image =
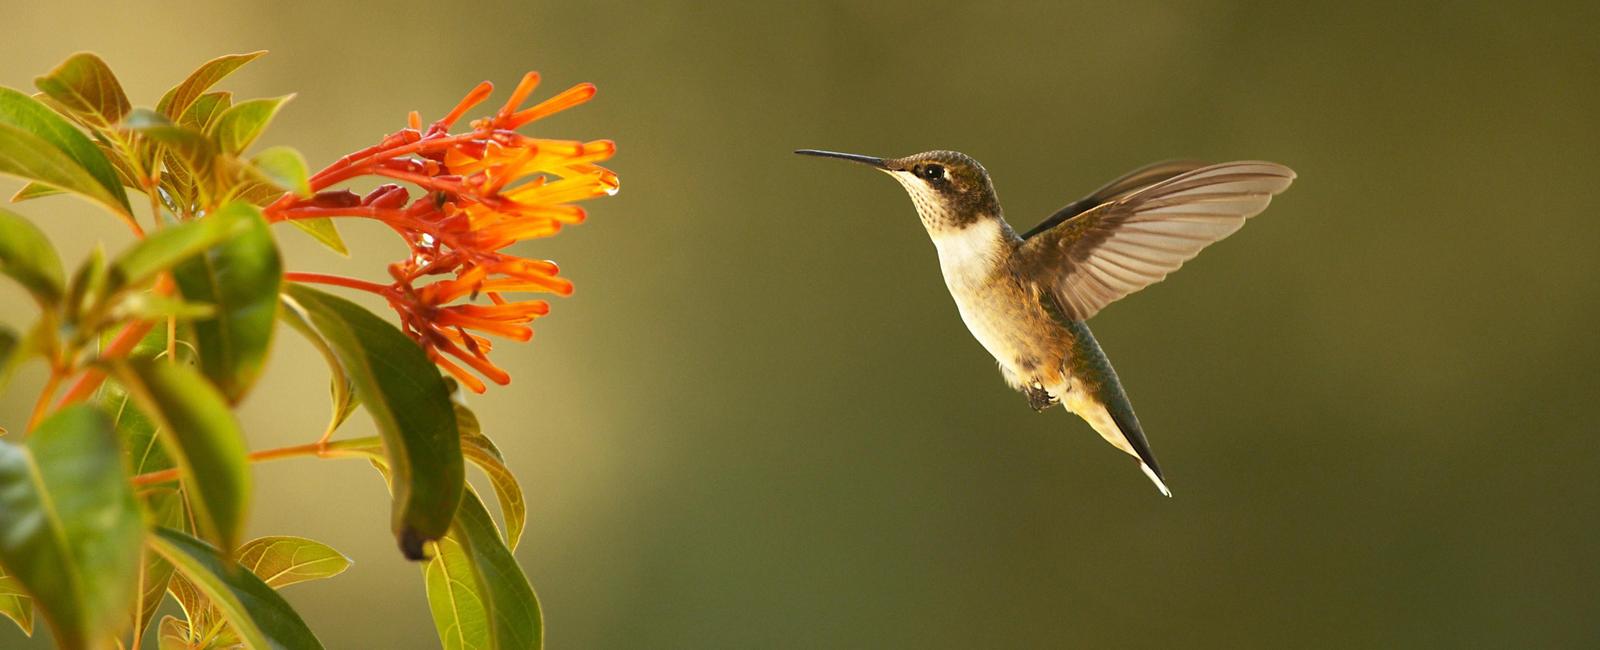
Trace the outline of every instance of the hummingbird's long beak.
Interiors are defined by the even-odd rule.
[[[809,149],[800,149],[793,152],[797,154],[812,156],[843,159],[865,164],[880,169],[888,170],[887,160],[881,158],[855,154]]]

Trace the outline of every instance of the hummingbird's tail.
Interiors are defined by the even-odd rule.
[[[1065,324],[1070,336],[1069,366],[1077,384],[1077,390],[1052,392],[1063,397],[1064,406],[1087,422],[1109,443],[1138,460],[1142,471],[1151,480],[1164,496],[1171,497],[1171,492],[1164,482],[1163,475],[1131,405],[1110,363],[1086,325],[1081,321],[1070,321]]]

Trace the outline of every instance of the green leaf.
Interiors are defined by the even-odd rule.
[[[54,633],[57,643],[66,648],[99,648],[110,644],[131,610],[142,525],[110,421],[93,406],[78,404],[58,411],[39,425],[25,447],[0,441],[0,539],[0,562],[41,608]]]
[[[151,547],[166,559],[218,609],[249,648],[298,650],[323,647],[310,629],[281,596],[253,573],[226,559],[199,540],[171,529],[159,528],[150,540]]]
[[[345,257],[349,257],[349,251],[332,219],[325,217],[317,217],[306,219],[291,219],[289,222],[329,249]]]
[[[0,392],[3,392],[10,379],[12,371],[26,353],[27,346],[23,338],[8,326],[0,323]],[[0,426],[0,437],[5,434],[4,428]]]
[[[181,262],[231,238],[242,236],[250,230],[258,214],[253,208],[231,208],[227,206],[212,215],[166,228],[154,233],[132,246],[111,263],[108,289],[114,292],[128,287],[140,285]]]
[[[63,191],[57,188],[36,182],[29,182],[12,196],[10,201],[14,203],[63,193]]]
[[[543,641],[542,616],[537,596],[509,550],[503,543],[487,510],[476,494],[469,490],[463,498],[456,520],[448,535],[433,546],[434,556],[423,568],[430,608],[444,648],[541,648]]]
[[[10,277],[25,287],[43,308],[48,308],[61,298],[64,284],[62,265],[54,247],[42,231],[29,220],[0,208],[0,273]]]
[[[131,638],[141,638],[150,621],[160,606],[171,582],[174,572],[173,566],[158,554],[146,546],[143,551],[139,593]],[[160,487],[148,490],[143,496],[147,504],[146,509],[155,525],[178,529],[184,526],[186,518],[182,495],[176,488]]]
[[[156,424],[167,453],[176,461],[201,535],[223,549],[235,549],[244,525],[251,491],[246,448],[242,433],[221,394],[195,370],[185,365],[150,359],[128,359],[112,365],[114,377],[124,386],[144,412]]]
[[[158,111],[172,118],[180,116],[210,88],[245,64],[267,52],[263,50],[249,53],[222,56],[207,62],[195,70],[181,83],[168,91],[158,103]]]
[[[240,564],[254,573],[268,585],[276,589],[301,582],[332,577],[343,572],[352,564],[348,558],[327,545],[305,538],[290,536],[267,536],[250,541],[240,548],[238,554]]]
[[[210,318],[216,313],[216,308],[209,304],[183,301],[169,296],[164,296],[149,292],[125,294],[110,310],[112,320],[136,319],[141,320],[163,320],[170,317],[180,320],[188,320]]]
[[[233,105],[219,115],[211,129],[211,133],[222,152],[235,155],[241,153],[256,140],[283,104],[293,97],[289,95],[284,97],[248,100]]]
[[[480,424],[474,413],[457,400],[454,405],[462,441],[463,455],[485,472],[496,495],[505,523],[505,536],[507,545],[514,551],[526,526],[526,504],[523,492],[517,479],[505,464],[502,454],[490,439],[482,433]]]
[[[45,76],[36,78],[34,85],[65,108],[69,114],[95,129],[106,130],[120,121],[130,110],[130,104],[119,82],[107,64],[96,55],[84,51],[73,55]]]
[[[157,144],[164,146],[192,170],[208,169],[217,153],[215,145],[199,127],[173,123],[161,114],[141,108],[131,112],[123,126],[129,130],[142,135]]]
[[[191,104],[177,120],[177,124],[197,128],[203,131],[209,128],[220,114],[232,105],[232,94],[224,91],[204,93]]]
[[[189,625],[178,618],[169,615],[162,618],[158,630],[158,650],[191,650],[189,642],[191,633]]]
[[[306,163],[302,155],[292,147],[282,146],[275,146],[262,151],[251,159],[251,168],[257,175],[277,187],[303,197],[312,196],[308,180],[309,174]]]
[[[215,317],[195,321],[193,325],[201,369],[232,403],[238,403],[259,376],[272,341],[279,301],[278,294],[283,273],[281,259],[269,226],[256,207],[232,201],[208,219],[229,218],[247,223],[239,233],[174,267],[173,275],[184,298],[214,305]]]
[[[348,376],[345,372],[338,357],[329,345],[295,307],[286,304],[286,308],[278,310],[281,320],[306,338],[323,357],[330,370],[330,393],[332,414],[324,436],[329,437],[354,411],[359,404]],[[285,295],[282,300],[287,303],[288,299]]]
[[[457,425],[445,382],[421,348],[394,326],[353,302],[291,282],[284,293],[290,305],[302,314],[332,348],[383,438],[385,453],[393,473],[393,527],[403,553],[410,559],[423,559],[423,542],[440,538],[448,529],[464,488],[464,469]]]
[[[4,569],[0,566],[0,614],[12,619],[24,633],[31,637],[33,629],[33,600],[23,589],[22,584],[15,578],[7,574]]]
[[[78,193],[124,215],[132,215],[121,181],[111,163],[89,138],[59,115],[32,97],[12,89],[0,87],[0,173],[15,175],[63,190]]]

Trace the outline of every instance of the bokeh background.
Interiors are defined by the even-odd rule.
[[[543,600],[552,648],[1376,647],[1593,647],[1600,642],[1600,443],[1596,434],[1600,248],[1600,4],[1208,2],[1034,3],[494,3],[72,2],[6,3],[0,84],[21,88],[75,50],[94,49],[117,69],[136,104],[148,105],[205,58],[265,47],[273,52],[224,84],[242,96],[299,93],[262,142],[298,146],[316,167],[401,125],[409,109],[437,117],[479,79],[509,87],[528,68],[543,71],[548,92],[588,79],[601,87],[596,102],[538,125],[541,135],[618,140],[622,194],[593,204],[589,223],[517,250],[558,260],[577,285],[527,346],[498,350],[516,379],[473,403],[527,486],[532,521],[519,556]],[[790,155],[797,146],[897,155],[933,148],[958,148],[984,161],[1019,228],[1138,164],[1173,157],[1274,159],[1296,168],[1301,179],[1261,217],[1163,283],[1110,307],[1092,323],[1125,382],[1177,496],[1162,500],[1133,466],[1065,412],[1032,413],[960,324],[908,200],[890,179],[845,164]],[[253,534],[299,533],[328,542],[356,560],[347,575],[286,591],[330,648],[435,648],[419,572],[394,551],[382,482],[364,462],[297,460],[258,465]],[[326,409],[322,360],[289,335],[241,416],[254,448],[307,441],[320,432]],[[124,246],[124,231],[85,203],[59,196],[14,207],[39,219],[72,265],[96,242]],[[356,254],[346,261],[283,229],[289,267],[379,278],[399,243],[379,228],[345,228]],[[32,365],[0,400],[0,422],[19,423],[43,375]],[[32,305],[7,284],[0,321],[27,323]],[[47,647],[47,631],[30,640],[0,624],[0,648]],[[371,431],[357,415],[347,433]]]

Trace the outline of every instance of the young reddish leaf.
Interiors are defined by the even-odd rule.
[[[282,278],[282,263],[269,226],[254,206],[239,202],[231,202],[206,219],[229,218],[246,222],[239,232],[174,267],[173,275],[185,300],[212,305],[216,309],[213,317],[196,320],[192,324],[196,339],[200,369],[218,387],[231,403],[237,403],[251,387],[263,368],[274,335],[279,289]]]
[[[68,113],[90,127],[102,131],[108,130],[119,122],[129,111],[131,106],[120,84],[107,64],[96,55],[85,51],[73,55],[49,73],[36,79],[34,85],[65,108]]]
[[[113,375],[128,391],[147,416],[156,424],[166,450],[178,466],[199,531],[220,548],[234,549],[244,526],[251,491],[247,454],[242,433],[221,394],[194,369],[184,365],[149,359],[131,359],[118,362],[113,366]]]
[[[151,547],[173,565],[218,610],[248,648],[269,648],[300,649],[322,648],[320,641],[287,602],[260,578],[237,563],[228,560],[201,541],[171,529],[158,528],[149,540]]]
[[[41,230],[30,221],[13,213],[0,208],[0,274],[11,277],[29,291],[42,308],[50,308],[60,299],[64,290],[63,272],[60,260],[55,248]]]
[[[159,101],[157,110],[170,118],[178,118],[208,89],[245,64],[267,53],[263,50],[244,54],[226,55],[207,62],[195,70],[181,83],[168,91]]]
[[[233,105],[221,113],[216,119],[210,130],[212,135],[222,152],[234,155],[238,155],[257,139],[283,104],[294,96],[290,95],[276,98],[247,100]]]
[[[378,427],[393,476],[393,527],[403,553],[410,559],[423,559],[423,542],[439,538],[448,530],[464,488],[464,468],[457,425],[445,382],[420,347],[393,325],[353,302],[291,282],[284,292],[289,304],[305,317],[334,351],[361,401]]]
[[[124,215],[132,215],[123,186],[112,164],[88,137],[54,111],[32,97],[12,89],[0,87],[0,173],[15,175],[63,190],[78,193]]]
[[[164,146],[192,169],[198,170],[208,168],[217,152],[214,143],[197,127],[175,124],[160,114],[143,108],[131,112],[124,125],[129,130],[143,135],[151,142]]]
[[[276,589],[301,582],[332,577],[343,572],[352,564],[348,558],[327,545],[306,538],[291,536],[269,536],[252,540],[241,547],[238,553],[239,563],[257,575],[268,585]]]
[[[39,425],[24,447],[0,440],[0,531],[0,563],[41,609],[59,645],[66,648],[99,648],[109,646],[130,613],[143,526],[110,421],[92,405],[77,404],[58,411]]]
[[[443,645],[447,648],[541,648],[543,643],[542,616],[537,596],[508,548],[504,545],[487,510],[474,491],[468,490],[459,508],[456,521],[446,537],[433,545],[434,557],[423,567],[430,608]]]
[[[197,128],[203,131],[209,128],[215,121],[218,116],[232,105],[232,94],[224,91],[204,93],[193,102],[177,119],[178,124]]]

